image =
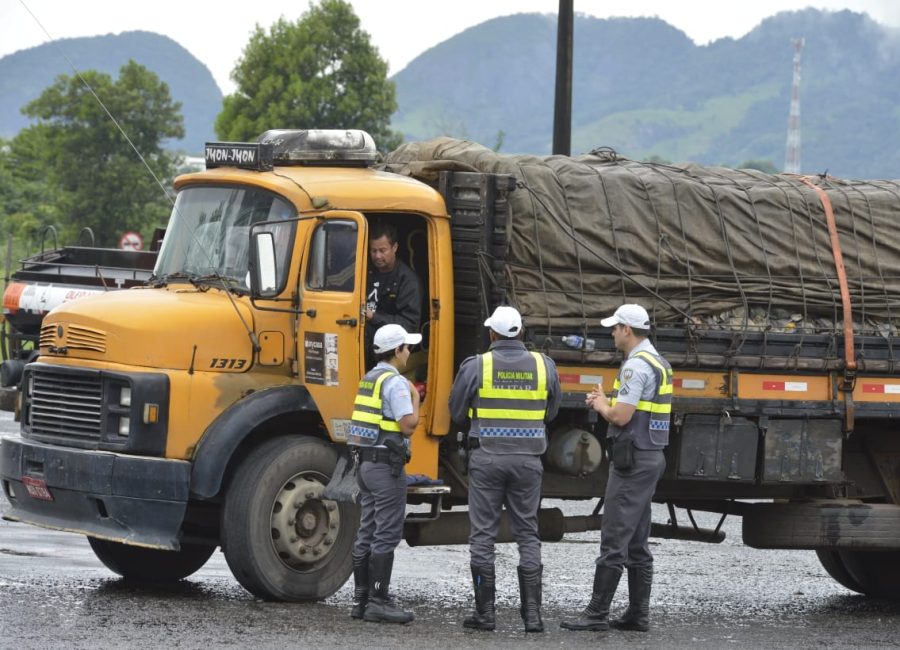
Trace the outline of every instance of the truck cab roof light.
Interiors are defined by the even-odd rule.
[[[378,155],[373,138],[367,132],[356,129],[341,130],[311,129],[309,130],[269,130],[259,136],[258,142],[272,145],[275,163],[279,165],[338,165],[369,166],[377,161]]]
[[[369,166],[377,162],[379,156],[373,138],[367,132],[355,129],[341,130],[312,129],[307,130],[268,130],[260,135],[255,143],[220,142],[205,143],[206,168],[229,166],[258,171],[270,171],[275,164],[281,166],[302,165],[333,166]]]

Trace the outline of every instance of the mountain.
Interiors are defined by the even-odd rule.
[[[168,84],[173,101],[181,102],[185,128],[185,138],[172,143],[172,147],[191,153],[202,153],[204,141],[215,140],[213,124],[222,107],[222,95],[209,70],[183,47],[168,37],[148,32],[135,31],[94,37],[63,39],[8,55],[0,58],[0,137],[10,138],[29,124],[29,119],[20,112],[22,107],[40,95],[60,74],[73,75],[72,65],[79,70],[98,70],[116,78],[121,67],[131,59],[147,68]]]
[[[801,169],[855,178],[900,178],[900,101],[900,35],[877,24],[863,13],[808,10],[773,15],[741,39],[726,38],[698,47],[684,33],[658,19],[575,17],[574,41],[572,150],[577,153],[606,145],[635,160],[657,155],[663,159],[735,166],[749,160],[769,160],[780,169],[784,158],[792,78],[793,38],[803,37],[801,94]],[[555,68],[556,16],[521,14],[489,20],[429,49],[394,76],[400,106],[392,122],[409,139],[426,139],[442,133],[472,139],[492,147],[502,141],[502,152],[549,153],[551,149]]]
[[[735,166],[750,160],[766,160],[781,168],[784,158],[792,78],[793,38],[802,37],[801,128],[801,165],[804,172],[855,178],[900,178],[900,85],[900,36],[861,13],[808,10],[776,14],[739,39],[726,38],[697,47],[683,32],[658,19],[575,17],[573,88],[572,150],[576,153],[607,145],[630,159],[658,158]],[[552,140],[556,15],[520,14],[488,20],[430,48],[394,76],[399,106],[391,124],[410,140],[445,135],[469,138],[508,152],[550,153]],[[19,109],[40,94],[60,74],[73,74],[61,50],[80,69],[95,69],[114,75],[130,57],[153,71],[169,85],[173,99],[182,102],[187,136],[172,147],[199,154],[205,141],[214,139],[213,123],[222,106],[222,95],[208,69],[179,44],[161,35],[144,32],[57,41],[0,58],[0,137],[11,137],[28,122]]]

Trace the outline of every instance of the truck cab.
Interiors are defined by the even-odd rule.
[[[358,518],[357,506],[319,499],[346,435],[357,385],[365,369],[367,231],[371,219],[390,220],[400,233],[399,255],[416,271],[423,289],[423,343],[411,372],[424,391],[419,424],[412,439],[411,473],[437,478],[438,442],[450,430],[446,398],[453,376],[453,285],[448,215],[440,194],[418,181],[371,169],[377,154],[370,136],[360,131],[266,132],[257,143],[208,145],[206,170],[176,179],[177,197],[151,282],[127,291],[92,296],[60,306],[44,319],[40,334],[40,359],[24,371],[21,435],[2,444],[2,487],[12,506],[6,518],[86,534],[98,557],[114,571],[136,578],[148,572],[177,579],[197,569],[220,544],[237,579],[259,597],[291,600],[325,597],[341,586],[351,571],[350,550]]]

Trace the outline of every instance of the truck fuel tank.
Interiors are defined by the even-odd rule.
[[[586,430],[575,427],[565,426],[551,432],[546,459],[549,468],[560,473],[573,476],[583,476],[596,470],[600,465],[603,459],[603,452],[600,444],[596,437]]]

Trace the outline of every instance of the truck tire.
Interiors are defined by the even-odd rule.
[[[182,544],[180,551],[173,551],[140,547],[102,539],[88,537],[88,541],[97,558],[108,568],[115,573],[130,581],[148,583],[166,583],[175,582],[192,574],[201,568],[215,551],[215,545]]]
[[[840,550],[839,554],[843,564],[851,577],[860,587],[859,592],[872,597],[894,600],[900,600],[900,551],[854,551]]]
[[[889,551],[900,549],[900,506],[892,504],[874,504],[854,502],[837,502],[820,501],[797,503],[764,503],[749,505],[743,514],[742,532],[744,543],[751,547],[765,549],[783,549]]]
[[[816,552],[821,565],[832,578],[843,586],[852,591],[859,593],[865,593],[862,586],[851,576],[844,563],[839,552],[835,550],[818,549]]]
[[[328,443],[305,435],[272,439],[253,450],[241,464],[227,489],[221,524],[222,547],[227,563],[238,582],[253,594],[266,600],[299,602],[323,599],[333,594],[346,582],[352,571],[352,549],[359,520],[359,509],[356,505],[322,500],[319,496],[327,483],[337,461],[337,453]]]

